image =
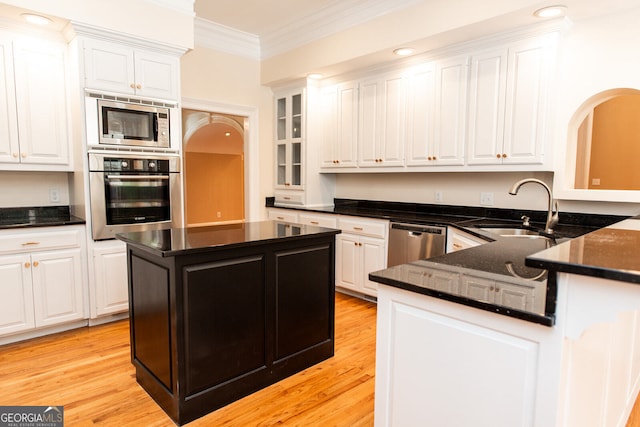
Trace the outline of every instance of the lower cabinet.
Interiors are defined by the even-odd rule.
[[[1,233],[0,253],[12,254],[0,256],[0,335],[7,335],[85,319],[85,299],[84,292],[85,272],[84,265],[85,261],[82,227],[44,228],[37,231],[9,231]]]
[[[515,284],[491,279],[477,277],[464,274],[461,280],[461,295],[480,301],[529,312],[544,314],[546,293],[542,288],[544,283],[533,281]]]
[[[125,244],[119,241],[108,241],[104,242],[94,242],[92,251],[93,255],[93,287],[94,291],[93,295],[91,315],[92,318],[105,315],[109,315],[128,311],[128,292],[126,246]]]
[[[368,273],[386,268],[387,262],[387,249],[388,221],[362,218],[358,217],[338,217],[338,228],[342,229],[342,234],[337,235],[336,254],[336,286],[348,290],[371,296],[377,296],[377,283],[368,280]]]

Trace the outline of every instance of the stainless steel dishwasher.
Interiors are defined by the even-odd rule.
[[[434,257],[445,253],[446,235],[446,227],[391,222],[390,227],[388,249],[388,267],[406,263],[417,260]]]

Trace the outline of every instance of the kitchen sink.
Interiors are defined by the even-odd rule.
[[[516,227],[478,227],[483,231],[499,235],[503,237],[545,237],[540,235],[537,231],[524,228]]]

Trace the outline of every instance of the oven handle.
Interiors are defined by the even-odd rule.
[[[137,180],[152,179],[169,180],[169,176],[163,175],[107,175],[106,178],[109,179],[128,179]]]

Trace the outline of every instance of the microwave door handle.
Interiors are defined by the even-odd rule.
[[[107,175],[106,178],[109,179],[119,179],[142,180],[149,179],[164,180],[168,180],[170,176],[162,175]]]
[[[154,114],[152,114],[153,120],[153,125],[154,141],[158,141],[158,114],[156,113]]]

